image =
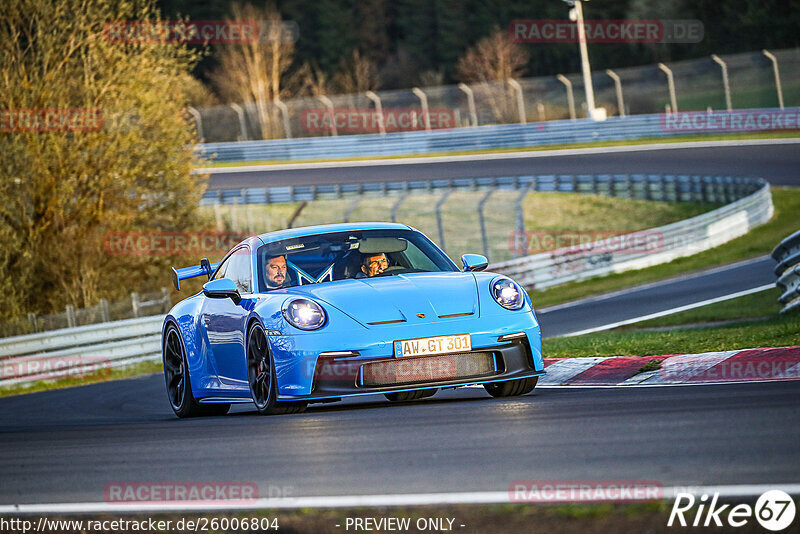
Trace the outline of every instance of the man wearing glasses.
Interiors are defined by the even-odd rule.
[[[378,254],[368,254],[363,257],[361,269],[364,274],[368,277],[373,277],[384,272],[389,267],[387,257],[385,253],[380,253]]]

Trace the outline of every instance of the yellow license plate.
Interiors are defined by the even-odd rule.
[[[471,350],[471,339],[470,334],[461,334],[457,335],[452,335],[402,340],[394,342],[396,357],[403,357],[444,354],[459,352],[467,352]]]

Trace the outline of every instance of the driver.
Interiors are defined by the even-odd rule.
[[[362,262],[361,271],[368,277],[373,277],[384,272],[388,267],[388,259],[385,253],[366,255],[362,258]]]
[[[287,274],[287,268],[286,257],[282,255],[270,258],[267,262],[266,267],[266,284],[268,289],[278,289],[288,287],[291,285]]]

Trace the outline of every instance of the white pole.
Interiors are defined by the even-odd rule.
[[[611,77],[615,84],[616,95],[618,104],[618,110],[619,116],[623,118],[626,116],[625,111],[620,77],[611,69],[606,69],[606,74]]]
[[[765,49],[766,50],[762,50],[763,54],[772,62],[774,74],[778,97],[779,106],[782,111],[784,108],[784,104],[780,79],[779,69],[777,59],[774,55]]]
[[[291,138],[291,128],[289,119],[288,108],[280,99],[276,98],[273,102],[280,109],[282,116],[283,124],[284,128],[285,138]]]
[[[577,18],[579,44],[587,105],[588,115],[591,119],[595,117],[595,102],[591,74],[587,46],[582,7],[582,2],[578,0],[575,3],[575,7]]]
[[[365,96],[373,102],[378,116],[379,133],[385,136],[386,132],[382,107],[382,103],[378,95],[370,90],[365,92]]]
[[[326,95],[321,95],[316,97],[325,105],[329,112],[331,124],[331,131],[333,136],[338,136],[337,128],[335,122],[335,117],[333,103]]]
[[[201,143],[204,141],[204,137],[201,114],[193,107],[190,106],[187,108],[189,112],[193,117],[195,119],[198,136],[198,138]]]
[[[567,92],[568,104],[570,115],[571,120],[576,120],[576,116],[574,98],[572,85],[570,80],[565,76],[559,73],[556,78],[565,85]]]
[[[518,81],[513,79],[509,79],[508,82],[511,87],[515,90],[517,99],[517,104],[519,116],[519,123],[524,124],[526,123],[526,117],[523,94],[522,88]]]
[[[725,62],[715,54],[712,54],[711,57],[715,62],[721,66],[722,72],[724,93],[725,93],[726,106],[728,111],[732,111],[731,99],[729,81],[727,66]]]
[[[413,87],[412,92],[418,97],[420,101],[423,114],[424,124],[427,131],[431,131],[429,112],[427,96],[421,89],[417,87]]]
[[[471,126],[478,126],[478,122],[473,91],[470,87],[463,83],[459,83],[458,88],[465,93],[467,97],[469,113],[470,113]]]
[[[239,122],[240,128],[240,136],[242,141],[247,141],[248,139],[244,114],[244,112],[241,106],[235,103],[229,105],[237,114]]]
[[[663,62],[658,64],[659,69],[666,74],[668,82],[668,86],[670,97],[671,104],[670,109],[670,113],[676,113],[678,110],[676,99],[676,95],[673,75],[672,70],[667,67]]]

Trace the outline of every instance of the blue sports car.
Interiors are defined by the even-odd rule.
[[[408,226],[389,222],[329,225],[284,230],[252,237],[235,246],[220,263],[213,264],[204,258],[199,266],[173,269],[173,281],[179,291],[181,280],[208,275],[203,291],[178,303],[166,317],[162,333],[163,364],[169,403],[179,417],[225,414],[233,403],[253,403],[261,414],[296,413],[304,410],[309,403],[332,402],[348,396],[382,393],[391,401],[409,401],[434,395],[438,389],[480,384],[495,398],[529,393],[544,372],[540,330],[529,296],[517,283],[503,275],[481,272],[488,266],[485,256],[464,254],[461,269],[424,234]]]

